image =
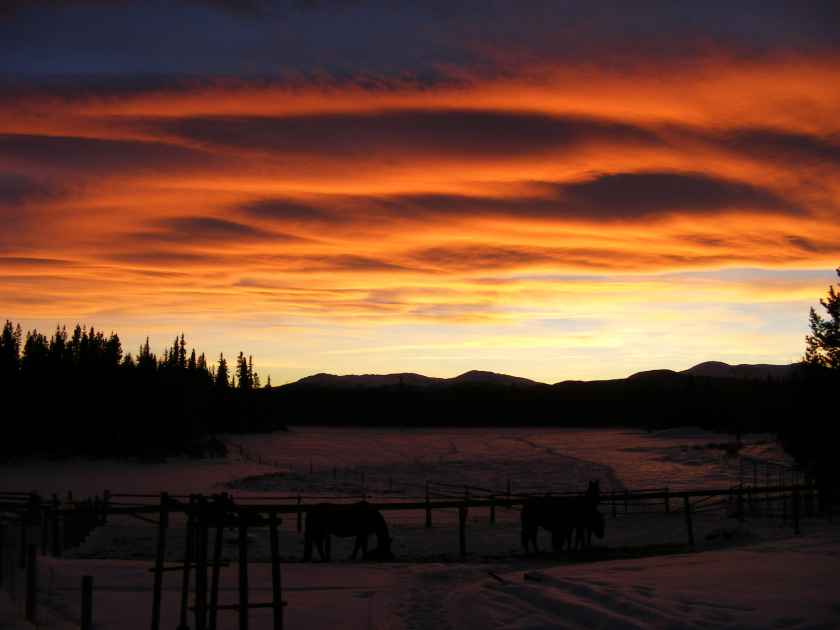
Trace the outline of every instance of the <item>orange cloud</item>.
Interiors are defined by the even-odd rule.
[[[321,327],[454,325],[523,326],[550,316],[581,316],[618,308],[635,317],[651,319],[639,302],[658,302],[666,313],[675,300],[756,307],[771,300],[800,305],[823,290],[814,280],[764,284],[713,279],[683,294],[673,272],[755,268],[781,270],[832,269],[840,255],[840,63],[829,57],[738,59],[707,57],[680,68],[663,64],[616,72],[583,65],[521,68],[509,78],[466,76],[431,86],[394,82],[367,89],[354,84],[256,84],[224,82],[138,91],[6,88],[0,103],[0,205],[7,227],[0,236],[0,304],[6,314],[26,321],[105,317],[116,323],[170,318],[188,323],[223,318]],[[542,333],[529,329],[512,336],[531,348]]]

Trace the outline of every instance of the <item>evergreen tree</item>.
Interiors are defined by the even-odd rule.
[[[0,371],[4,378],[8,375],[17,374],[20,367],[20,355],[22,331],[18,323],[17,329],[13,326],[12,322],[7,320],[0,336]]]
[[[145,343],[140,346],[138,353],[137,364],[139,368],[152,371],[156,370],[158,366],[157,358],[150,350],[149,338],[147,336]]]
[[[196,371],[197,367],[197,362],[196,353],[195,349],[192,349],[190,356],[187,362],[187,369],[192,372]]]
[[[228,387],[229,383],[229,376],[227,362],[222,353],[220,355],[215,375],[215,386],[223,389]]]
[[[270,389],[272,388],[271,381],[271,377],[270,374],[267,378],[267,382],[265,386],[266,389]]]
[[[41,378],[44,374],[47,368],[49,356],[49,346],[47,338],[36,329],[26,334],[21,363],[21,371],[26,377],[33,378]]]
[[[824,318],[811,307],[809,321],[811,334],[806,337],[806,347],[804,362],[811,365],[816,365],[840,371],[840,295],[831,284],[828,290],[828,296],[820,301],[821,306],[826,310],[828,318]],[[837,270],[838,277],[840,277],[840,266]]]
[[[250,389],[251,382],[248,361],[242,352],[240,352],[237,359],[236,377],[239,384],[239,388],[245,390]]]
[[[123,352],[121,342],[117,334],[112,332],[110,336],[104,345],[104,357],[107,367],[116,367],[120,365],[123,357]]]
[[[182,370],[185,370],[187,367],[187,362],[186,345],[184,333],[182,332],[178,341],[177,348],[177,367]]]

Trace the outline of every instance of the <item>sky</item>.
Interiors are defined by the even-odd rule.
[[[128,351],[148,336],[159,351],[179,332],[208,355],[251,353],[261,374],[277,384],[318,372],[349,373],[419,372],[440,377],[482,368],[546,381],[621,377],[646,368],[684,369],[701,361],[788,363],[802,357],[809,308],[825,294],[840,260],[840,10],[836,1],[653,2],[483,1],[57,0],[13,0],[0,10],[0,316],[48,332],[77,322],[119,332]]]

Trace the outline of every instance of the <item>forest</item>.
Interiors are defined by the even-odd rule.
[[[4,440],[0,444],[0,456],[27,455],[67,456],[80,455],[162,457],[174,454],[223,455],[225,445],[214,437],[217,433],[262,431],[283,428],[261,403],[260,379],[251,358],[240,353],[232,370],[222,354],[212,367],[203,353],[188,349],[183,333],[159,356],[152,352],[147,338],[135,354],[124,351],[118,335],[76,325],[70,334],[65,327],[58,327],[49,338],[35,329],[24,333],[20,325],[7,320],[0,334],[0,391]]]

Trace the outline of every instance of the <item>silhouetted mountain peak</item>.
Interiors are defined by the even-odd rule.
[[[732,378],[754,380],[771,378],[777,380],[786,380],[791,378],[798,368],[798,364],[777,365],[767,364],[746,364],[732,365],[717,361],[702,362],[682,372],[695,376],[701,376],[717,378]]]
[[[679,373],[669,369],[658,369],[656,370],[648,370],[635,373],[628,377],[628,380],[644,381],[654,381],[673,380]]]
[[[447,380],[454,383],[484,383],[498,385],[524,385],[528,386],[541,384],[537,382],[526,378],[497,373],[489,371],[472,370]]]

